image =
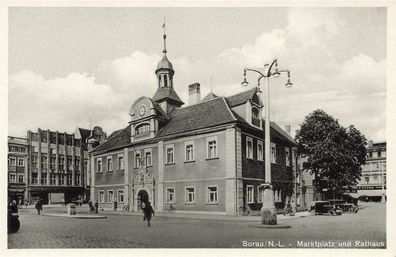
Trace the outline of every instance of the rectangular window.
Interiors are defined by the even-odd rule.
[[[42,173],[41,176],[41,184],[47,184],[47,173]]]
[[[57,175],[59,176],[59,185],[64,185],[65,183],[64,175],[62,174]],[[54,175],[54,184],[55,182],[55,174],[52,174],[50,175]]]
[[[124,203],[124,191],[122,190],[118,190],[118,194],[117,195],[118,197],[117,202],[120,203]]]
[[[38,184],[38,173],[32,173],[32,184]]]
[[[365,179],[366,184],[369,184],[369,176],[366,176]]]
[[[290,152],[289,148],[285,148],[286,162],[286,166],[290,166]]]
[[[118,168],[119,170],[123,170],[124,168],[124,163],[123,156],[118,156]]]
[[[73,166],[72,161],[72,156],[67,156],[67,170],[71,171],[72,169],[72,164]]]
[[[19,167],[24,166],[24,159],[22,158],[18,158],[18,166],[21,166]]]
[[[175,203],[175,188],[166,188],[166,202],[169,203]]]
[[[71,185],[72,183],[72,174],[67,174],[67,185]]]
[[[246,137],[246,157],[252,159],[253,159],[253,142],[252,138],[248,137]]]
[[[185,190],[185,202],[188,203],[195,203],[195,187],[186,187]]]
[[[79,157],[75,157],[75,171],[78,171],[76,172],[80,171],[80,161]]]
[[[148,167],[152,166],[152,151],[151,149],[147,149],[144,151],[145,155],[145,161],[146,167]]]
[[[109,172],[113,171],[112,158],[113,157],[107,157],[107,172]]]
[[[254,203],[254,187],[250,185],[248,185],[247,188],[247,203]]]
[[[16,158],[14,157],[9,157],[8,160],[8,165],[11,166],[16,166]]]
[[[217,150],[217,137],[212,137],[207,139],[207,158],[210,159],[216,158],[218,157]]]
[[[32,166],[33,168],[37,168],[38,157],[36,156],[32,156]]]
[[[47,167],[47,157],[46,156],[42,156],[41,159],[41,169],[44,169],[44,171]]]
[[[63,170],[61,171],[65,170],[64,163],[64,158],[65,157],[61,156],[59,158],[59,170]]]
[[[14,174],[9,174],[9,182],[11,183],[15,183],[16,181],[16,175]]]
[[[193,142],[186,142],[185,145],[185,161],[187,162],[194,161],[194,146]]]
[[[271,163],[276,163],[276,145],[273,143],[271,143]]]
[[[50,168],[51,170],[55,170],[56,168],[56,157],[50,157]]]
[[[257,143],[257,159],[261,161],[265,160],[264,159],[263,143],[262,141],[258,140]]]
[[[20,174],[18,176],[18,181],[19,183],[23,183],[24,181],[24,175]]]
[[[104,191],[99,191],[98,194],[98,202],[100,203],[104,203]]]
[[[166,148],[166,164],[173,164],[174,162],[174,146],[172,145],[167,145]]]
[[[378,152],[372,152],[372,156],[373,158],[377,158],[378,156]]]
[[[50,173],[50,183],[51,185],[55,185],[56,183],[56,175],[52,173]],[[58,175],[60,176],[59,183],[61,185],[63,185],[64,184],[63,175]],[[62,181],[61,179],[62,177]]]
[[[135,154],[135,168],[140,168],[141,166],[141,155],[140,151],[136,151]]]
[[[97,172],[100,173],[102,172],[102,161],[103,160],[99,159],[97,161]]]
[[[218,190],[217,186],[207,186],[207,203],[218,203]]]
[[[76,174],[75,177],[75,185],[80,185],[80,179],[81,181],[80,176],[81,178],[80,174]]]
[[[107,203],[113,203],[114,199],[114,197],[113,190],[108,190],[107,193],[108,198],[107,199]]]

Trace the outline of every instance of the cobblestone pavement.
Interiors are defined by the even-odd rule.
[[[298,241],[302,240],[306,241],[313,240],[320,241],[324,240],[343,241],[354,240],[385,241],[385,204],[372,204],[363,209],[357,214],[345,214],[341,216],[312,216],[287,220],[283,220],[282,224],[290,224],[292,229],[265,229],[248,227],[257,221],[226,221],[189,219],[174,217],[153,217],[152,226],[148,227],[142,220],[142,216],[128,215],[108,215],[107,219],[99,220],[75,219],[36,215],[33,209],[26,209],[20,210],[21,230],[17,233],[8,235],[8,248],[157,248],[181,248],[186,247],[195,248],[199,247],[212,248],[242,247],[244,242],[275,242],[275,246],[282,247],[296,247]]]

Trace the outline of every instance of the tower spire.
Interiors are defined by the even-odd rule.
[[[164,44],[164,48],[163,52],[165,56],[167,52],[166,47],[166,33],[165,24],[166,26],[165,19],[165,15],[164,18],[164,22],[162,26],[163,30],[163,36]]]

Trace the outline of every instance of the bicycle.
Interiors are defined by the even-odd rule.
[[[171,204],[168,208],[167,210],[169,214],[170,212],[172,214],[176,212],[176,208]]]
[[[124,205],[122,211],[129,212],[130,210],[130,206],[128,205]]]

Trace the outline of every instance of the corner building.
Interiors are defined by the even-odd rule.
[[[131,119],[128,125],[122,129],[114,132],[101,144],[90,151],[91,182],[91,196],[98,201],[101,208],[121,209],[128,205],[131,211],[137,211],[140,207],[140,200],[146,196],[157,211],[164,211],[172,205],[179,211],[222,213],[232,215],[257,212],[261,209],[263,190],[261,186],[264,181],[264,122],[262,118],[262,110],[263,106],[256,88],[228,97],[218,96],[211,93],[201,100],[199,83],[195,83],[189,86],[189,106],[182,108],[183,102],[173,88],[173,77],[175,73],[172,64],[168,59],[164,48],[164,54],[155,71],[158,83],[156,92],[152,98],[141,96],[131,106],[129,113]],[[285,201],[290,198],[293,192],[293,148],[295,144],[292,138],[273,122],[271,126],[272,183],[277,207],[282,208]]]

